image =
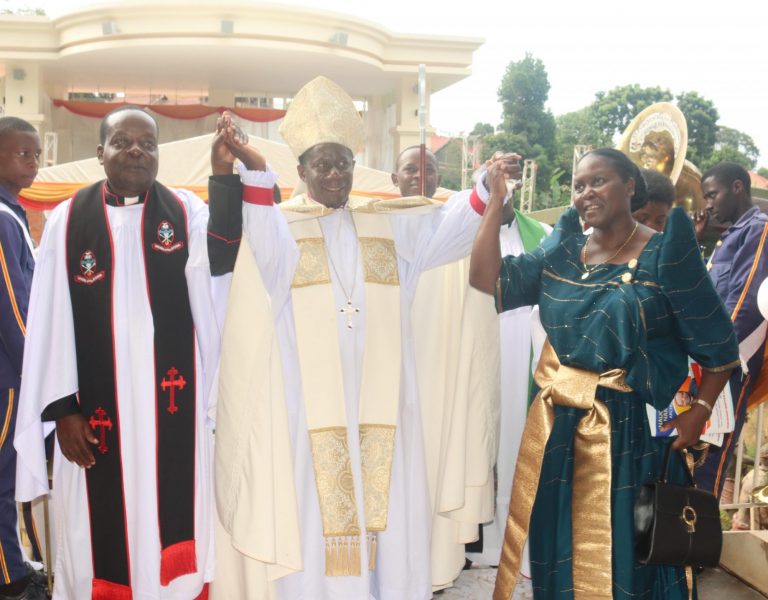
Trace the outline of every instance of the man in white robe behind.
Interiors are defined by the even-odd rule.
[[[499,346],[498,333],[491,335],[488,329],[496,326],[498,317],[493,310],[483,311],[483,300],[468,283],[469,257],[422,272],[412,303],[412,316],[416,370],[431,373],[429,378],[419,377],[419,399],[424,430],[427,471],[433,514],[431,542],[432,583],[435,591],[452,586],[465,566],[465,544],[477,540],[479,530],[474,521],[488,522],[495,515],[494,470],[499,445],[497,427],[500,417],[499,360],[473,360],[468,372],[459,367],[466,366],[468,351],[478,343],[489,348]],[[419,194],[423,179],[425,196],[432,199],[440,182],[439,163],[433,152],[426,148],[423,169],[420,163],[420,147],[412,146],[403,150],[398,157],[392,179],[403,197]],[[459,470],[462,463],[466,474],[461,488],[456,481],[447,481],[442,475],[450,465],[450,471]],[[466,423],[465,429],[442,425],[452,421]]]
[[[482,552],[467,552],[467,556],[474,564],[495,566],[499,564],[509,506],[512,485],[522,432],[526,421],[533,369],[540,353],[544,339],[537,308],[528,306],[504,312],[499,315],[501,370],[501,424],[496,472],[497,478],[496,508],[494,521],[482,525]],[[517,211],[511,202],[504,206],[503,223],[500,233],[501,256],[516,256],[531,251],[552,231],[551,227]],[[525,577],[531,577],[526,543],[521,572]]]
[[[488,194],[481,184],[475,191],[457,194],[443,205],[421,197],[383,201],[350,198],[355,153],[363,144],[363,124],[348,94],[322,76],[309,83],[294,97],[280,131],[299,161],[299,174],[308,192],[275,208],[270,194],[277,175],[267,170],[250,170],[264,161],[240,141],[225,122],[218,135],[243,165],[235,177],[225,159],[210,182],[211,219],[221,205],[236,213],[243,198],[243,236],[232,281],[223,339],[216,441],[216,483],[218,514],[216,600],[276,598],[280,600],[426,600],[432,596],[430,569],[431,512],[418,381],[429,373],[416,373],[410,307],[421,272],[468,255]],[[467,354],[467,361],[489,359],[496,351],[479,345]],[[460,491],[464,492],[465,464],[457,474],[441,473],[442,480],[458,479]],[[505,171],[515,178],[520,167],[510,162]],[[237,232],[231,231],[227,238],[236,242]]]
[[[182,190],[169,190],[155,181],[158,167],[157,123],[138,106],[117,109],[103,119],[97,154],[108,178],[85,188],[51,212],[44,231],[32,286],[15,445],[18,453],[17,500],[28,501],[49,493],[43,437],[56,426],[52,492],[56,537],[54,600],[187,600],[207,598],[207,584],[213,577],[212,425],[207,416],[218,361],[219,331],[214,315],[207,247],[208,208],[198,196]],[[185,329],[165,331],[158,306],[163,303],[165,313],[184,313]],[[93,411],[86,406],[86,391],[105,376],[111,380],[103,397],[96,397]],[[83,362],[79,352],[88,352],[87,335],[107,341],[107,349]],[[101,292],[107,300],[92,302],[83,319],[75,309]],[[184,531],[168,532],[167,522],[181,523]],[[159,357],[167,350],[171,362],[163,363]],[[96,317],[105,311],[110,317],[100,322]],[[107,465],[118,467],[105,476]],[[113,407],[105,404],[111,393]],[[175,217],[162,213],[167,207]],[[177,352],[183,345],[184,359]]]

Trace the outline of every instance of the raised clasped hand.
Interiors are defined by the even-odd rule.
[[[231,113],[226,111],[217,119],[216,130],[211,151],[211,162],[214,175],[231,174],[233,164],[236,159],[240,160],[248,170],[266,171],[266,161],[259,151],[248,143],[248,136],[233,122]]]
[[[485,164],[487,169],[486,174],[486,185],[490,193],[493,200],[502,201],[506,196],[508,192],[507,181],[515,181],[519,182],[522,172],[520,164],[521,155],[514,153],[506,153],[496,152]],[[515,189],[521,186],[518,182]]]

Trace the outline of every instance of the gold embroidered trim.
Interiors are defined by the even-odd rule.
[[[367,531],[382,531],[386,529],[395,432],[395,426],[389,425],[359,424],[360,444],[366,527]]]
[[[395,245],[392,239],[373,237],[359,237],[365,280],[367,282],[388,285],[399,285],[399,278]]]
[[[357,515],[355,493],[347,437],[347,427],[330,427],[309,431],[316,482],[323,524],[323,533],[326,538],[357,536],[361,533]]]
[[[291,286],[295,288],[321,284],[329,284],[331,281],[329,268],[326,254],[324,238],[305,238],[296,240],[300,254],[299,259]]]
[[[721,366],[706,368],[708,367],[702,367],[702,370],[712,373],[717,373],[733,369],[741,365],[741,360],[736,360],[729,363]]]
[[[544,268],[543,274],[553,279],[566,283],[580,287],[595,287],[618,286],[620,282],[614,281],[603,281],[592,283],[582,283],[562,277]]]

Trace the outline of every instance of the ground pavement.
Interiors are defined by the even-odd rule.
[[[767,600],[766,597],[747,586],[726,572],[719,569],[709,569],[702,574],[699,579],[699,600]],[[480,567],[463,571],[454,587],[446,590],[442,594],[435,597],[436,600],[489,600],[492,595],[496,573],[496,569]],[[533,600],[533,596],[530,581],[524,580],[518,583],[512,600]]]

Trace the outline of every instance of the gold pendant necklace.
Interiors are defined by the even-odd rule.
[[[583,247],[583,260],[584,272],[581,276],[581,280],[586,280],[595,269],[600,266],[610,262],[617,257],[633,238],[636,232],[638,225],[638,221],[635,222],[633,230],[624,242],[612,256],[601,262],[590,267],[587,263],[587,248],[593,234],[589,235]]]

